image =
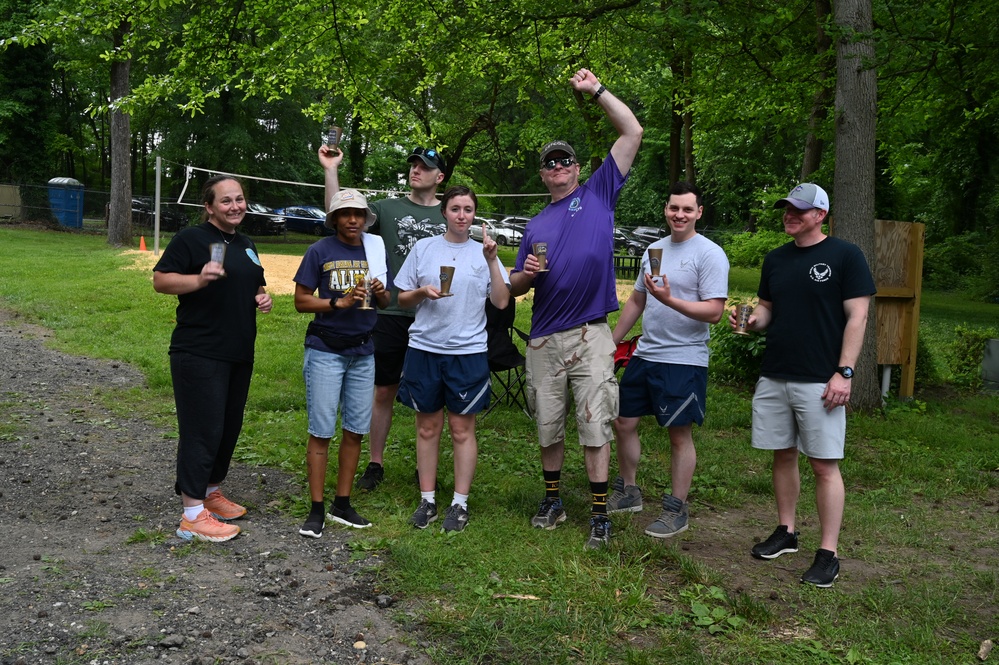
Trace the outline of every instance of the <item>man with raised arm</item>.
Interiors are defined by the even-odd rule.
[[[580,167],[573,146],[559,139],[543,146],[540,156],[540,175],[551,196],[551,203],[528,223],[511,278],[512,295],[521,295],[534,288],[531,336],[527,349],[528,400],[537,421],[546,494],[531,522],[535,528],[553,529],[567,518],[560,496],[560,478],[565,452],[565,425],[570,388],[575,399],[579,443],[583,446],[592,499],[588,548],[599,549],[608,545],[611,527],[606,511],[610,441],[614,438],[613,423],[618,414],[618,388],[613,365],[614,346],[606,314],[619,308],[613,259],[614,208],[641,143],[643,130],[633,112],[601,84],[592,72],[580,68],[569,81],[574,90],[591,95],[592,102],[602,108],[619,135],[607,157],[584,184],[580,184]],[[546,271],[542,271],[533,247],[543,242],[546,249]]]

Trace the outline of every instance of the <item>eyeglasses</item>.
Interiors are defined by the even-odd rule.
[[[427,149],[420,147],[414,148],[413,155],[416,156],[425,156],[430,158],[435,159],[439,158],[439,154],[436,150],[432,149]]]
[[[567,157],[565,158],[548,160],[541,165],[546,170],[551,170],[555,169],[556,165],[560,165],[564,168],[568,168],[577,162],[573,158]]]

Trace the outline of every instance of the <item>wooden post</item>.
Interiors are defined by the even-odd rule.
[[[904,399],[913,397],[914,390],[921,292],[925,224],[875,220],[875,239],[877,258],[875,271],[877,331],[877,362],[882,365],[900,365],[902,371],[899,397]]]

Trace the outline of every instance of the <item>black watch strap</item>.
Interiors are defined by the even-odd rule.
[[[847,366],[842,366],[837,368],[837,372],[841,374],[845,378],[849,379],[853,378],[854,374],[854,368]]]

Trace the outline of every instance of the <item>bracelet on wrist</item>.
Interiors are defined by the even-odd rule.
[[[606,88],[602,83],[592,95],[592,101],[596,102],[601,95],[606,91]]]

